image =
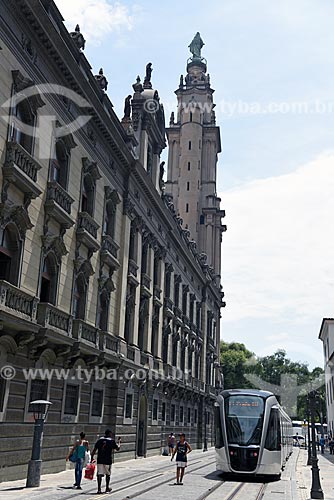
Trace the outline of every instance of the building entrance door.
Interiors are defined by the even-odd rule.
[[[139,416],[137,434],[137,456],[146,457],[146,451],[147,429],[147,399],[145,395],[141,395],[139,403],[139,413],[138,411]]]

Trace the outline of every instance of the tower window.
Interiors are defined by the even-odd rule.
[[[192,112],[190,112],[190,122],[192,122],[193,116]]]
[[[192,141],[189,141],[188,148],[190,151],[192,146],[191,142]]]
[[[198,161],[198,169],[200,169],[200,161]]]
[[[187,185],[187,191],[191,190],[190,189],[190,183],[188,180]]]
[[[188,171],[190,171],[191,165],[189,161],[188,164]]]
[[[202,226],[205,222],[205,218],[203,214],[200,216],[200,223]]]
[[[187,202],[186,207],[186,213],[190,212],[189,211],[189,205]]]
[[[198,190],[200,186],[199,180],[198,181]]]
[[[201,149],[201,140],[199,140],[199,149]]]

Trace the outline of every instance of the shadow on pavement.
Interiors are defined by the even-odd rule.
[[[17,491],[27,489],[23,486],[21,487],[16,487],[3,489],[2,491]]]
[[[211,473],[204,476],[205,479],[221,481],[239,482],[254,483],[266,483],[275,482],[279,481],[279,478],[271,476],[255,476],[257,477],[247,475],[239,474],[233,474],[218,472],[216,471]]]

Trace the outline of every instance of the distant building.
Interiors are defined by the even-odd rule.
[[[324,318],[320,329],[319,338],[323,342],[324,362],[326,395],[327,417],[327,430],[334,437],[334,318]]]
[[[160,155],[166,145],[164,110],[158,94],[151,81],[151,68],[149,63],[142,83],[138,77],[125,104],[123,120],[119,120],[106,93],[108,83],[102,69],[95,76],[84,54],[85,40],[78,27],[70,34],[53,0],[19,0],[15,2],[0,0],[0,105],[16,96],[22,97],[11,105],[8,121],[0,120],[0,367],[13,366],[17,373],[11,378],[0,377],[0,481],[24,477],[31,452],[33,427],[29,402],[45,398],[53,402],[46,423],[43,445],[43,472],[55,472],[63,470],[68,447],[81,430],[92,443],[108,426],[124,439],[118,460],[160,453],[169,433],[184,431],[194,448],[214,443],[213,406],[221,381],[219,357],[219,326],[223,295],[220,276],[221,215],[215,190],[217,154],[220,150],[219,128],[215,126],[213,113],[202,117],[194,111],[193,122],[201,120],[197,128],[187,128],[187,139],[196,151],[196,166],[183,145],[177,152],[182,180],[179,192],[169,192],[169,182],[176,182],[174,162],[169,162],[168,184],[165,188]],[[203,65],[189,62],[188,84],[179,90],[179,98],[193,92],[194,99],[213,94]],[[24,376],[24,369],[64,369],[48,379],[39,373],[35,379]],[[168,135],[171,144],[173,133],[178,141],[185,117],[180,110],[180,123],[169,126]],[[189,162],[193,197],[187,201],[183,193]],[[47,83],[60,85],[75,93],[44,89],[35,85]],[[73,130],[70,125],[84,114],[89,120]],[[89,381],[78,376],[82,369],[95,372]],[[189,203],[194,224],[186,218],[185,203]],[[103,373],[116,373],[116,378],[98,378]],[[205,83],[194,81],[198,70]]]

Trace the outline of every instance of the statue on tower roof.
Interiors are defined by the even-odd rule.
[[[190,51],[193,55],[193,59],[201,59],[201,50],[204,45],[204,44],[203,40],[202,40],[199,32],[197,32],[194,38],[188,47],[189,47]]]
[[[146,66],[146,74],[144,80],[144,88],[152,88],[151,77],[153,69],[152,67],[152,63],[150,61]]]

